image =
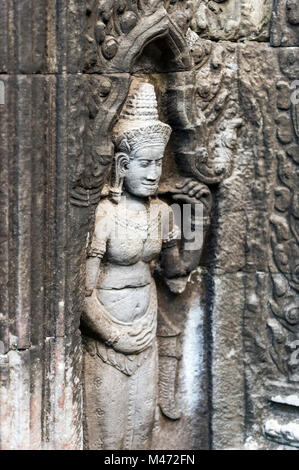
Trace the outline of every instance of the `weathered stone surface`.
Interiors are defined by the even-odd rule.
[[[271,44],[276,47],[281,46],[299,46],[299,10],[298,3],[294,0],[276,0],[274,3],[272,18],[271,23]]]
[[[290,84],[294,76],[293,65],[286,58],[291,51],[270,49],[262,44],[238,45],[238,71],[237,80],[239,113],[245,119],[240,131],[232,176],[220,184],[217,201],[217,219],[212,217],[213,232],[217,234],[215,240],[215,269],[217,286],[215,290],[214,314],[217,315],[218,295],[222,292],[223,296],[219,302],[224,317],[228,323],[234,314],[230,308],[232,301],[241,306],[243,347],[242,356],[245,362],[242,371],[243,383],[239,390],[243,394],[246,403],[244,415],[240,404],[241,421],[243,436],[237,447],[269,449],[278,444],[296,447],[296,432],[288,441],[284,426],[288,423],[296,429],[296,404],[293,415],[283,414],[283,403],[287,403],[291,395],[296,403],[297,345],[297,290],[295,278],[297,259],[296,223],[293,215],[297,177],[296,154],[295,131],[292,122],[295,107],[290,100],[291,91]],[[227,429],[221,427],[225,421],[225,412],[231,403],[229,398],[228,404],[221,402],[214,417],[217,436],[214,445],[224,448],[229,445],[226,436]],[[228,272],[240,272],[240,287],[231,294],[226,280]],[[214,342],[213,360],[227,371],[225,359],[218,350],[220,339]],[[222,383],[213,367],[214,386],[213,397],[221,396]],[[221,331],[221,320],[216,316],[213,326],[215,332]],[[274,388],[282,403],[268,398]],[[239,422],[235,417],[233,424]],[[265,437],[273,442],[266,442]]]
[[[65,203],[57,204],[56,195],[65,198],[64,188],[69,180],[63,172],[63,157],[66,148],[63,139],[56,139],[56,119],[67,124],[67,115],[63,113],[63,99],[56,105],[58,96],[62,98],[67,89],[65,80],[61,94],[61,79],[37,74],[21,75],[8,75],[1,77],[5,85],[5,104],[1,106],[1,138],[3,143],[1,160],[3,181],[1,193],[1,255],[3,274],[1,278],[1,370],[5,384],[2,388],[1,412],[5,416],[0,429],[2,446],[6,449],[70,448],[80,448],[82,437],[80,433],[81,424],[80,409],[80,338],[78,334],[80,309],[76,316],[75,308],[65,316],[66,298],[62,281],[63,271],[62,254],[65,246],[65,216],[68,212]],[[60,415],[66,414],[61,425],[55,424],[57,408],[52,405],[54,395],[64,393],[63,406],[60,399]],[[58,158],[60,167],[61,183],[56,175]],[[76,366],[71,362],[76,358]],[[67,423],[66,430],[61,429]],[[5,400],[6,393],[10,398]],[[55,187],[60,190],[56,194]]]
[[[25,0],[21,2],[14,2],[10,0],[1,2],[1,36],[0,73],[17,73],[28,74],[55,73],[64,71],[79,72],[83,69],[83,49],[84,43],[82,36],[85,14],[84,2],[47,0],[41,2],[33,0]]]
[[[81,372],[80,367],[80,336],[74,338],[73,345],[68,338],[48,338],[42,346],[34,346],[25,350],[12,350],[5,355],[0,356],[0,371],[1,387],[0,391],[1,405],[0,409],[1,419],[1,450],[26,450],[57,449],[64,450],[81,448],[82,435],[81,428],[81,397],[79,385]]]
[[[243,275],[241,273],[221,276],[216,275],[213,279],[214,301],[211,320],[213,351],[211,367],[212,374],[213,406],[212,420],[213,444],[213,449],[238,449],[243,447],[245,431],[245,410],[243,405],[245,400],[243,353],[243,330],[244,288]]]
[[[298,143],[297,121],[298,105],[292,97],[289,106],[285,106],[285,122],[287,139],[282,139],[279,133],[280,127],[280,121],[277,122],[277,140],[279,145],[276,155],[276,187],[274,193],[274,205],[270,219],[271,223],[271,258],[269,264],[269,270],[271,274],[269,285],[269,297],[268,312],[269,318],[267,323],[270,366],[268,388],[270,392],[275,381],[275,391],[272,395],[280,395],[280,400],[269,399],[273,403],[276,426],[265,425],[265,433],[268,437],[276,442],[292,446],[298,446],[298,437],[296,431],[298,412],[298,332],[299,319],[298,314],[298,264],[299,260],[298,243],[297,201],[298,183],[298,164],[296,158],[296,147]],[[289,86],[290,94],[293,77],[293,63],[281,59],[287,57],[288,51],[283,48],[280,52],[280,71],[285,80],[285,86]],[[288,403],[289,395],[293,396],[293,414],[281,413],[283,404]],[[293,427],[294,435],[288,439],[286,430]]]
[[[269,28],[273,2],[270,0],[193,0],[195,10],[194,17],[192,24],[193,29],[202,37],[214,40],[248,40],[267,41],[269,37]]]
[[[176,295],[172,294],[167,287],[157,278],[159,308],[171,316],[172,320],[182,331],[180,342],[182,357],[179,363],[176,391],[176,398],[181,414],[180,420],[174,421],[167,419],[161,413],[157,414],[156,423],[154,427],[152,449],[170,449],[174,450],[180,447],[187,449],[206,449],[210,448],[209,427],[209,399],[208,395],[209,381],[207,377],[208,357],[208,352],[206,339],[210,333],[209,317],[205,302],[208,280],[200,269],[192,275],[192,276],[183,293]],[[198,296],[199,292],[202,300],[199,302]]]
[[[110,427],[110,434],[123,440],[120,446],[159,449],[290,449],[298,447],[298,231],[298,203],[299,123],[296,84],[299,76],[297,2],[291,0],[227,1],[132,0],[16,2],[1,1],[0,93],[0,446],[4,449],[76,449],[114,447],[116,441],[100,440],[95,432],[107,414],[123,416],[128,408],[128,418]],[[169,261],[164,255],[151,271],[157,284],[159,365],[147,356],[140,375],[146,408],[141,402],[139,417],[148,409],[155,422],[151,433],[142,428],[134,417],[134,385],[117,400],[119,408],[111,404],[110,383],[128,385],[127,376],[92,353],[83,363],[80,324],[85,302],[86,259],[95,226],[104,226],[95,220],[95,209],[109,194],[109,183],[116,200],[120,183],[115,165],[127,160],[123,153],[115,159],[114,130],[135,80],[156,86],[159,120],[173,129],[165,154],[159,197],[166,204],[202,201],[204,246],[196,253],[183,250]],[[123,305],[122,289],[114,290],[122,308],[110,307],[116,316],[128,315],[131,310]],[[113,279],[120,283],[128,278],[118,273]],[[133,365],[135,349],[126,363]],[[165,270],[173,275],[165,279]]]

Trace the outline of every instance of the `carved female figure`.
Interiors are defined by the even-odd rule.
[[[166,277],[185,275],[198,263],[197,253],[193,253],[191,266],[180,258],[177,245],[178,231],[174,223],[171,208],[156,197],[162,169],[162,159],[172,128],[159,120],[154,86],[140,82],[128,99],[114,132],[114,139],[117,152],[113,172],[114,176],[109,197],[102,199],[97,207],[95,219],[95,230],[89,250],[86,268],[86,298],[83,319],[83,329],[85,349],[84,358],[85,401],[85,434],[89,449],[143,449],[148,447],[153,424],[158,392],[158,359],[156,339],[157,321],[157,297],[155,283],[152,276],[152,264],[160,255],[161,265]],[[182,192],[195,194],[202,189],[202,184],[189,182],[182,187]]]

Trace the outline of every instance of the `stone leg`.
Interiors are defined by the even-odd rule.
[[[84,351],[84,380],[85,384],[84,401],[84,437],[85,447],[91,450],[113,450],[117,449],[124,450],[139,450],[149,448],[149,438],[153,428],[157,394],[157,350],[155,345],[147,360],[129,377],[109,364],[103,362],[99,355]]]

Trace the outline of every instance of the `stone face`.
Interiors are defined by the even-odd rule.
[[[91,449],[116,448],[174,449],[293,449],[298,447],[298,333],[298,165],[299,161],[298,64],[298,3],[294,0],[192,0],[141,0],[12,2],[1,0],[0,103],[0,444],[2,449]],[[122,193],[123,178],[128,175],[126,190],[139,192],[142,172],[135,163],[139,158],[157,162],[164,152],[163,169],[156,203],[175,212],[185,204],[203,203],[202,244],[199,250],[187,251],[187,236],[174,254],[163,249],[157,263],[136,254],[137,268],[128,254],[140,244],[137,235],[142,228],[142,213],[124,220],[133,226],[131,242],[111,252],[112,272],[105,257],[96,290],[109,315],[99,316],[87,326],[82,315],[90,297],[88,283],[99,270],[94,268],[103,245],[90,247],[95,231],[101,233],[113,216]],[[158,105],[151,108],[151,119],[158,125],[141,136],[132,132],[131,91],[141,82],[147,91],[154,86]],[[123,324],[136,315],[129,330],[142,312],[142,306],[158,317],[131,337]],[[138,349],[135,342],[141,340],[148,326],[150,348]],[[161,239],[152,243],[146,232],[150,253],[159,256]],[[105,218],[95,210],[110,202]],[[127,138],[119,140],[114,129],[121,129]],[[131,282],[136,290],[124,298]],[[119,263],[119,250],[125,259]]]

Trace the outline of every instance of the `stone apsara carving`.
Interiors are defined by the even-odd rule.
[[[204,205],[204,226],[209,223],[212,200],[209,185],[218,201],[209,243],[214,245],[194,276],[187,273],[198,265],[199,255],[186,256],[182,239],[179,254],[171,260],[164,250],[154,274],[159,280],[158,306],[151,276],[126,297],[123,288],[107,283],[107,250],[101,262],[97,290],[108,308],[100,310],[101,318],[85,333],[86,363],[85,447],[110,448],[121,442],[122,448],[147,447],[155,402],[160,406],[158,429],[164,443],[203,446],[243,446],[243,434],[259,434],[262,446],[276,445],[262,440],[260,422],[266,422],[263,436],[285,446],[298,446],[298,425],[293,418],[298,407],[298,218],[298,105],[290,101],[291,82],[298,79],[298,0],[275,0],[271,42],[281,50],[268,47],[268,24],[272,0],[99,0],[47,2],[4,2],[1,42],[2,81],[7,87],[6,105],[2,109],[1,137],[5,156],[1,161],[0,213],[1,271],[2,276],[0,325],[1,399],[1,447],[6,448],[81,448],[81,336],[78,330],[85,278],[86,237],[94,228],[93,211],[100,201],[97,228],[105,233],[105,208],[109,222],[131,234],[135,251],[140,237],[150,255],[156,248],[155,233],[162,218],[146,210],[128,217],[122,203],[129,180],[127,171],[136,163],[129,145],[113,137],[116,123],[128,95],[133,74],[146,74],[158,92],[160,123],[153,112],[154,125],[146,136],[152,143],[159,134],[163,151],[167,140],[170,125],[173,133],[165,155],[164,178],[157,196],[168,203],[190,201],[191,193]],[[139,289],[144,289],[136,314],[149,302],[143,318],[134,318],[135,338],[123,324]],[[194,359],[190,374],[188,350],[192,327],[203,346]],[[139,155],[146,155],[148,144],[140,132],[126,136]],[[175,399],[187,366],[189,374],[181,415]],[[129,385],[114,408],[113,382]],[[245,116],[236,165],[234,156],[240,123],[238,105]],[[92,244],[88,264],[103,256],[103,245]],[[272,111],[276,79],[278,92],[276,117]],[[176,322],[169,319],[167,301],[175,299],[171,306]],[[184,333],[184,361],[180,361],[181,334]],[[99,308],[96,296],[90,298],[92,312]],[[135,434],[136,415],[145,423]],[[119,425],[112,430],[106,410]],[[271,247],[269,241],[269,206],[271,206]],[[112,278],[131,283],[131,278],[118,275]],[[115,269],[118,273],[131,265],[117,264]],[[281,64],[281,77],[275,68],[278,56]],[[268,403],[263,392],[264,383],[269,389]],[[141,386],[144,402],[136,400]],[[100,339],[109,331],[107,346]],[[208,380],[215,377],[210,395]],[[169,207],[153,196],[159,207]],[[280,418],[273,422],[267,420],[270,414]],[[243,39],[263,41],[240,44]],[[128,114],[122,123],[133,123]],[[137,190],[135,174],[131,191]],[[191,374],[202,376],[192,383]],[[101,338],[92,336],[99,327]],[[267,381],[268,362],[272,381]],[[128,404],[125,417],[122,399]],[[108,298],[119,298],[120,306]],[[268,316],[268,338],[264,336]],[[175,277],[165,278],[166,270]]]
[[[85,399],[85,433],[89,448],[123,449],[148,447],[158,395],[157,310],[156,291],[150,265],[161,253],[160,268],[166,278],[185,276],[198,264],[201,247],[192,253],[192,259],[178,251],[179,230],[175,225],[170,207],[155,197],[161,173],[163,154],[172,129],[159,120],[154,88],[151,84],[137,82],[132,88],[118,123],[114,130],[114,141],[117,149],[108,197],[100,202],[96,212],[95,229],[88,254],[87,265],[86,298],[83,319],[83,327],[85,348],[84,359]],[[178,419],[180,414],[175,405],[174,385],[178,358],[177,341],[180,332],[163,314],[158,327],[160,361],[159,380],[160,390],[159,395],[161,410],[169,418]],[[176,192],[176,199],[195,204],[202,195],[202,184],[183,179]],[[192,222],[196,230],[197,219]]]
[[[153,42],[157,38],[163,36],[170,50],[174,51],[173,58],[169,58],[168,66],[174,70],[185,70],[191,68],[191,58],[182,32],[166,13],[163,3],[155,1],[139,2],[128,0],[120,0],[116,2],[97,1],[88,1],[86,5],[86,25],[85,70],[89,72],[98,72],[102,75],[97,84],[95,79],[86,80],[86,87],[82,94],[85,108],[84,113],[85,117],[80,128],[85,149],[76,156],[76,169],[73,173],[72,184],[72,202],[80,207],[98,203],[101,191],[110,171],[113,153],[112,130],[129,90],[130,82],[130,73],[136,60],[149,43]],[[171,9],[175,8],[172,1]]]
[[[170,145],[170,151],[176,161],[180,173],[163,182],[159,192],[164,199],[185,202],[190,202],[189,194],[193,194],[204,206],[204,235],[207,231],[212,203],[211,193],[207,185],[217,183],[230,176],[233,170],[237,131],[241,124],[234,102],[235,96],[230,98],[221,91],[220,78],[218,88],[209,98],[211,104],[206,113],[202,108],[200,93],[196,99],[196,76],[192,67],[195,62],[198,72],[205,63],[200,50],[207,47],[189,27],[192,8],[190,2],[145,2],[90,2],[86,12],[86,70],[85,84],[80,105],[82,110],[82,124],[78,127],[81,144],[74,151],[71,201],[74,206],[93,208],[109,192],[106,204],[111,200],[111,208],[104,207],[104,200],[99,203],[116,223],[124,218],[114,213],[113,208],[121,199],[124,168],[129,150],[116,139],[116,121],[126,101],[126,111],[129,105],[126,100],[132,80],[131,72],[156,71],[167,72],[167,83],[162,99],[166,120],[173,130]],[[85,384],[86,414],[85,425],[85,446],[90,448],[135,447],[143,448],[148,445],[153,412],[157,397],[163,416],[173,420],[179,419],[180,412],[176,404],[175,393],[178,367],[180,356],[180,331],[169,319],[163,311],[159,312],[156,332],[159,355],[159,371],[156,363],[157,353],[154,349],[137,352],[130,349],[132,339],[125,328],[119,333],[109,321],[109,309],[102,311],[102,318],[91,325],[86,341]],[[183,251],[170,263],[162,253],[159,272],[164,272],[165,281],[171,291],[175,293],[183,292],[188,280],[188,273],[198,266],[200,253],[191,255]],[[121,409],[104,407],[108,375],[112,368],[111,376],[117,381],[131,384],[124,399],[129,404],[129,413],[119,430],[127,437],[112,436],[113,416],[107,417],[109,413],[120,415]],[[149,367],[148,371],[153,380],[145,400],[148,404],[142,412],[144,417],[144,431],[134,436],[134,416],[133,391],[138,373],[143,375],[143,359]],[[218,80],[221,67],[221,52],[217,48],[210,57],[212,67]],[[92,329],[109,342],[99,354],[100,345],[94,346]],[[149,322],[155,324],[153,313],[157,307],[152,293],[148,314]],[[100,360],[105,378],[93,375]],[[161,54],[159,39],[163,37],[163,62],[159,58]],[[90,300],[92,310],[96,310],[97,300],[93,296]],[[151,137],[161,134],[160,124],[153,131]],[[129,347],[118,355],[116,341],[122,347]],[[133,226],[135,230],[144,232],[145,224]],[[129,115],[117,123],[127,125],[130,120]],[[182,263],[189,269],[177,270],[175,264],[182,267]],[[139,326],[145,331],[150,328],[150,324]],[[87,265],[96,264],[95,255]],[[140,143],[138,132],[132,139]],[[97,255],[101,256],[103,247],[98,247]],[[148,340],[156,341],[154,331]],[[169,269],[172,274],[169,280],[165,273]],[[111,336],[105,337],[106,330],[111,330]],[[97,330],[96,324],[101,325],[102,330]],[[98,215],[103,223],[103,215]]]

